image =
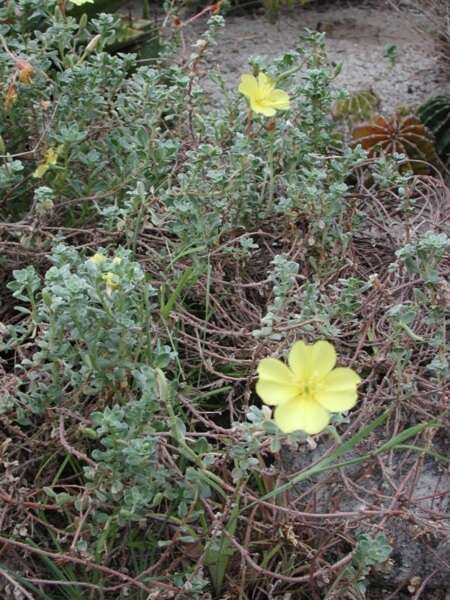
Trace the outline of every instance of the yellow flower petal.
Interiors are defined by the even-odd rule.
[[[294,343],[288,355],[288,363],[290,368],[294,375],[303,380],[308,372],[309,367],[311,346],[302,341],[297,341],[299,342]]]
[[[278,110],[285,110],[289,109],[290,104],[289,103],[289,96],[285,91],[281,90],[273,90],[270,95],[269,99],[271,106]]]
[[[316,402],[305,399],[300,400],[294,399],[279,406],[275,409],[274,418],[275,422],[283,432],[288,433],[299,430],[305,431],[309,435],[316,434],[326,428],[330,421],[329,413],[320,405]]]
[[[253,98],[250,98],[250,104],[251,108],[255,113],[259,113],[264,115],[267,116],[273,116],[276,114],[276,110],[272,107],[258,101]]]
[[[258,366],[257,370],[260,380],[264,380],[284,384],[282,385],[293,384],[293,375],[289,368],[281,361],[277,359],[269,357],[261,360]]]
[[[326,390],[318,392],[316,396],[317,402],[326,409],[331,412],[341,412],[349,410],[356,404],[357,398],[357,391],[356,390],[350,390],[335,392],[331,392]]]
[[[263,358],[260,362],[257,369],[260,380],[271,381],[275,383],[280,383],[284,385],[291,385],[294,383],[291,370],[282,362],[276,358]]]
[[[240,81],[239,90],[242,94],[249,98],[254,97],[258,92],[258,86],[257,81],[255,77],[249,74],[243,74]]]
[[[295,397],[299,391],[298,386],[294,385],[292,372],[284,363],[279,360],[272,358],[266,358],[260,361],[257,371],[259,376],[259,380],[256,386],[256,392],[267,405],[277,405],[287,401]]]
[[[357,386],[361,380],[358,374],[350,368],[336,368],[324,377],[316,394],[317,401],[325,408],[332,412],[340,412],[348,410],[356,404],[357,398]]]
[[[54,165],[57,163],[58,157],[58,150],[56,150],[52,148],[50,148],[47,152],[45,158],[46,163],[49,165]]]
[[[266,380],[259,380],[256,385],[256,393],[258,394],[265,404],[272,406],[276,406],[284,403],[298,396],[298,387],[292,385]]]
[[[49,165],[47,163],[43,163],[39,165],[38,166],[33,173],[33,177],[36,178],[42,178],[48,170],[49,169]]]
[[[322,387],[330,391],[345,391],[350,389],[354,389],[361,382],[361,378],[353,369],[349,368],[340,367],[334,369],[327,375],[323,379],[321,383]]]
[[[315,377],[321,378],[330,372],[334,367],[336,363],[336,353],[332,344],[326,341],[318,341],[312,345],[311,367]]]
[[[289,108],[289,97],[287,93],[281,90],[275,88],[276,82],[264,73],[260,72],[257,78],[251,75],[247,74],[242,75],[240,80],[239,91],[246,96],[249,101],[251,110],[256,113],[259,113],[269,117],[275,115],[277,110],[285,110]]]
[[[259,93],[263,96],[267,96],[274,92],[275,85],[272,79],[261,71],[258,75],[258,85]]]
[[[321,379],[331,371],[335,365],[336,361],[336,353],[334,347],[329,342],[323,341],[319,341],[310,346],[301,341],[294,344],[289,354],[289,365],[295,376],[302,379],[309,378]]]

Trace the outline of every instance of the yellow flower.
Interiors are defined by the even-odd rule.
[[[289,96],[285,91],[275,88],[275,82],[265,74],[261,72],[257,78],[249,74],[243,74],[240,81],[239,90],[242,94],[248,98],[250,104],[250,108],[256,113],[260,113],[266,116],[274,116],[277,110],[285,110],[289,109]]]
[[[113,290],[118,288],[119,287],[118,276],[111,272],[106,272],[102,277],[105,283],[106,291],[107,295],[111,297]]]
[[[122,260],[122,258],[117,256],[112,260],[112,264],[115,265],[121,264]]]
[[[56,165],[58,158],[59,152],[59,148],[55,150],[51,148],[45,154],[44,162],[38,165],[33,174],[33,177],[38,178],[42,178],[51,166]]]
[[[355,405],[357,400],[357,387],[361,380],[358,374],[350,368],[335,368],[336,356],[334,348],[329,342],[319,341],[311,345],[299,340],[292,347],[288,356],[288,366],[279,360],[272,358],[266,358],[260,361],[258,368],[259,379],[256,386],[256,392],[267,405],[275,406],[274,420],[280,429],[286,433],[302,430],[311,435],[321,432],[329,423],[331,412],[347,411]]]
[[[106,258],[103,254],[99,253],[95,253],[91,258],[90,256],[89,261],[93,263],[97,266],[98,266],[103,263],[106,259]]]

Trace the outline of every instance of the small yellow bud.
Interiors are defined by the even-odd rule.
[[[33,178],[42,178],[51,166],[53,166],[57,164],[59,152],[61,148],[55,149],[51,148],[46,152],[44,160],[35,170],[33,174]]]
[[[111,297],[113,290],[118,288],[119,286],[118,278],[115,274],[111,272],[106,272],[102,277],[105,283],[106,291],[107,295]]]
[[[106,259],[106,258],[103,254],[99,253],[95,253],[92,257],[89,258],[89,261],[93,263],[97,266],[98,266],[103,263]]]

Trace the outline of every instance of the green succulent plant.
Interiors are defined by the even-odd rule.
[[[450,158],[450,94],[433,96],[418,109],[418,115],[423,124],[433,133],[435,140],[437,152],[443,159],[448,161]]]
[[[348,97],[335,102],[333,109],[334,116],[339,119],[344,119],[353,122],[370,118],[377,109],[379,107],[380,101],[379,97],[370,89],[363,89],[349,95]]]

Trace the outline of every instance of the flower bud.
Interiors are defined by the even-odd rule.
[[[31,84],[34,71],[32,66],[27,60],[23,59],[16,59],[16,66],[18,70],[18,78],[20,82],[27,85]]]
[[[90,41],[86,47],[85,53],[88,54],[94,51],[96,48],[98,44],[101,39],[101,35],[97,33]]]
[[[5,95],[4,102],[4,108],[5,112],[9,112],[15,103],[17,99],[17,90],[16,86],[14,82],[11,82],[8,87]]]
[[[88,21],[88,18],[86,13],[83,13],[79,21],[79,28],[81,29],[85,29],[87,25]]]

